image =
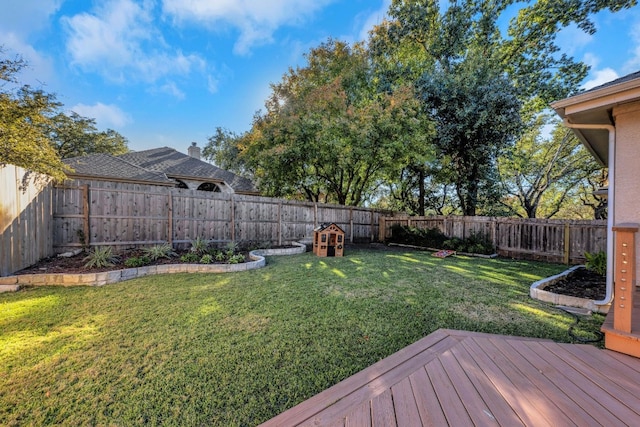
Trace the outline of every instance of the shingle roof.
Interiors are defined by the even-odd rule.
[[[116,178],[167,184],[175,184],[175,181],[168,179],[164,173],[148,170],[136,165],[130,163],[123,159],[107,154],[93,154],[84,156],[71,158],[62,161],[74,169],[73,174],[86,176],[103,177],[112,177]]]
[[[203,161],[179,152],[174,149],[167,147],[127,153],[119,156],[118,157],[145,169],[163,173],[170,177],[177,177],[192,178],[198,180],[208,179],[226,182],[235,192],[256,192],[252,182],[231,172],[222,169]]]
[[[615,80],[611,81],[590,89],[587,91],[581,93],[585,93],[598,90],[607,87],[612,86],[623,83],[640,78],[640,71],[639,71],[632,73],[619,78]]]

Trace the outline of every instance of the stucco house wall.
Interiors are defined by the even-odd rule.
[[[616,125],[615,170],[615,195],[614,199],[615,225],[630,223],[640,224],[640,102],[625,104],[612,109]],[[636,277],[640,279],[640,238],[636,236]]]

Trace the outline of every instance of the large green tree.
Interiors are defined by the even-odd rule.
[[[61,112],[52,117],[47,128],[47,134],[57,153],[63,159],[97,153],[105,153],[117,155],[126,153],[128,150],[126,138],[117,132],[111,129],[104,131],[97,130],[95,119],[84,117],[72,111],[66,114]]]
[[[580,197],[582,191],[588,184],[589,180],[595,180],[599,177],[601,168],[577,139],[571,130],[557,123],[549,136],[543,135],[547,122],[542,120],[534,127],[530,127],[523,137],[519,140],[511,154],[500,159],[501,184],[506,195],[502,203],[508,207],[510,214],[522,217],[534,218],[542,216],[548,218],[555,216],[560,212],[567,201],[574,202],[576,197]]]
[[[60,106],[55,97],[40,90],[35,90],[27,85],[20,85],[16,75],[27,65],[21,58],[14,59],[2,57],[0,61],[0,81],[5,82],[0,84],[0,165],[11,164],[36,172],[45,174],[59,180],[64,179],[68,170],[48,139],[45,128],[51,124],[51,116]],[[3,54],[2,48],[0,54]]]
[[[384,87],[391,87],[398,82],[419,81],[426,114],[432,114],[438,123],[437,138],[441,161],[439,166],[414,168],[415,173],[436,173],[431,176],[423,176],[410,182],[421,183],[439,181],[448,175],[450,183],[455,183],[459,197],[457,203],[465,213],[473,212],[475,187],[479,186],[483,192],[496,198],[499,187],[487,185],[498,178],[495,168],[495,157],[483,155],[481,150],[475,155],[466,155],[460,143],[465,140],[472,144],[479,141],[466,135],[475,133],[472,108],[472,86],[506,90],[509,99],[516,95],[521,104],[520,119],[526,127],[533,126],[551,101],[563,98],[577,91],[588,70],[586,65],[563,53],[556,43],[556,36],[562,28],[573,25],[590,34],[596,30],[590,16],[603,9],[615,11],[635,5],[637,1],[611,0],[545,0],[523,3],[505,29],[498,26],[498,21],[513,13],[517,3],[512,0],[465,0],[442,3],[434,0],[393,0],[389,9],[389,19],[378,26],[371,33],[370,46],[378,68],[382,71],[380,79]],[[469,126],[458,130],[463,138],[453,138],[451,126],[444,127],[445,122],[457,116],[458,125]],[[438,98],[450,100],[446,113],[450,118],[438,117]],[[495,144],[498,154],[510,145],[491,137],[484,143]],[[464,64],[478,63],[478,70],[487,80],[480,82],[471,67]],[[477,165],[473,159],[487,159],[489,163]],[[483,204],[493,212],[499,208],[492,207],[483,200]],[[497,121],[497,130],[509,123]],[[443,140],[452,142],[447,148],[443,144]],[[461,74],[472,79],[462,78],[456,79]],[[456,94],[467,93],[458,99]],[[517,136],[514,129],[510,137]],[[457,154],[452,155],[457,146]]]
[[[83,117],[74,112],[67,114],[61,112],[62,104],[56,101],[55,95],[21,84],[18,76],[21,70],[28,64],[19,57],[14,59],[1,56],[0,61],[0,164],[13,164],[35,172],[46,174],[57,180],[62,180],[70,170],[61,159],[95,153],[121,154],[127,151],[127,139],[114,130],[98,131],[94,119]],[[0,56],[5,54],[0,47]]]
[[[385,93],[380,93],[374,80],[368,53],[362,44],[351,46],[340,41],[330,40],[307,53],[307,66],[288,71],[280,83],[272,85],[272,93],[266,104],[266,111],[255,116],[252,131],[241,140],[245,148],[241,155],[253,170],[261,188],[266,194],[277,196],[297,196],[314,201],[320,200],[350,205],[359,205],[371,199],[382,179],[394,170],[399,170],[414,158],[429,155],[429,146],[425,141],[431,135],[431,123],[417,119],[420,115],[419,106],[410,87],[399,87]]]

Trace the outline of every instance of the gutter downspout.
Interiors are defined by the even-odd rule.
[[[566,117],[563,122],[568,128],[575,129],[607,130],[609,138],[608,153],[608,179],[609,183],[607,193],[607,204],[608,208],[607,223],[607,264],[606,287],[606,293],[604,299],[599,301],[593,301],[597,305],[605,305],[610,303],[613,298],[613,279],[614,257],[614,238],[612,228],[614,226],[615,202],[614,198],[615,178],[615,149],[616,133],[615,126],[602,124],[572,124]]]

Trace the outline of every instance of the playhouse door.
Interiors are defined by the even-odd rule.
[[[330,234],[329,240],[329,244],[327,250],[327,256],[333,257],[335,255],[336,235],[337,234]]]

